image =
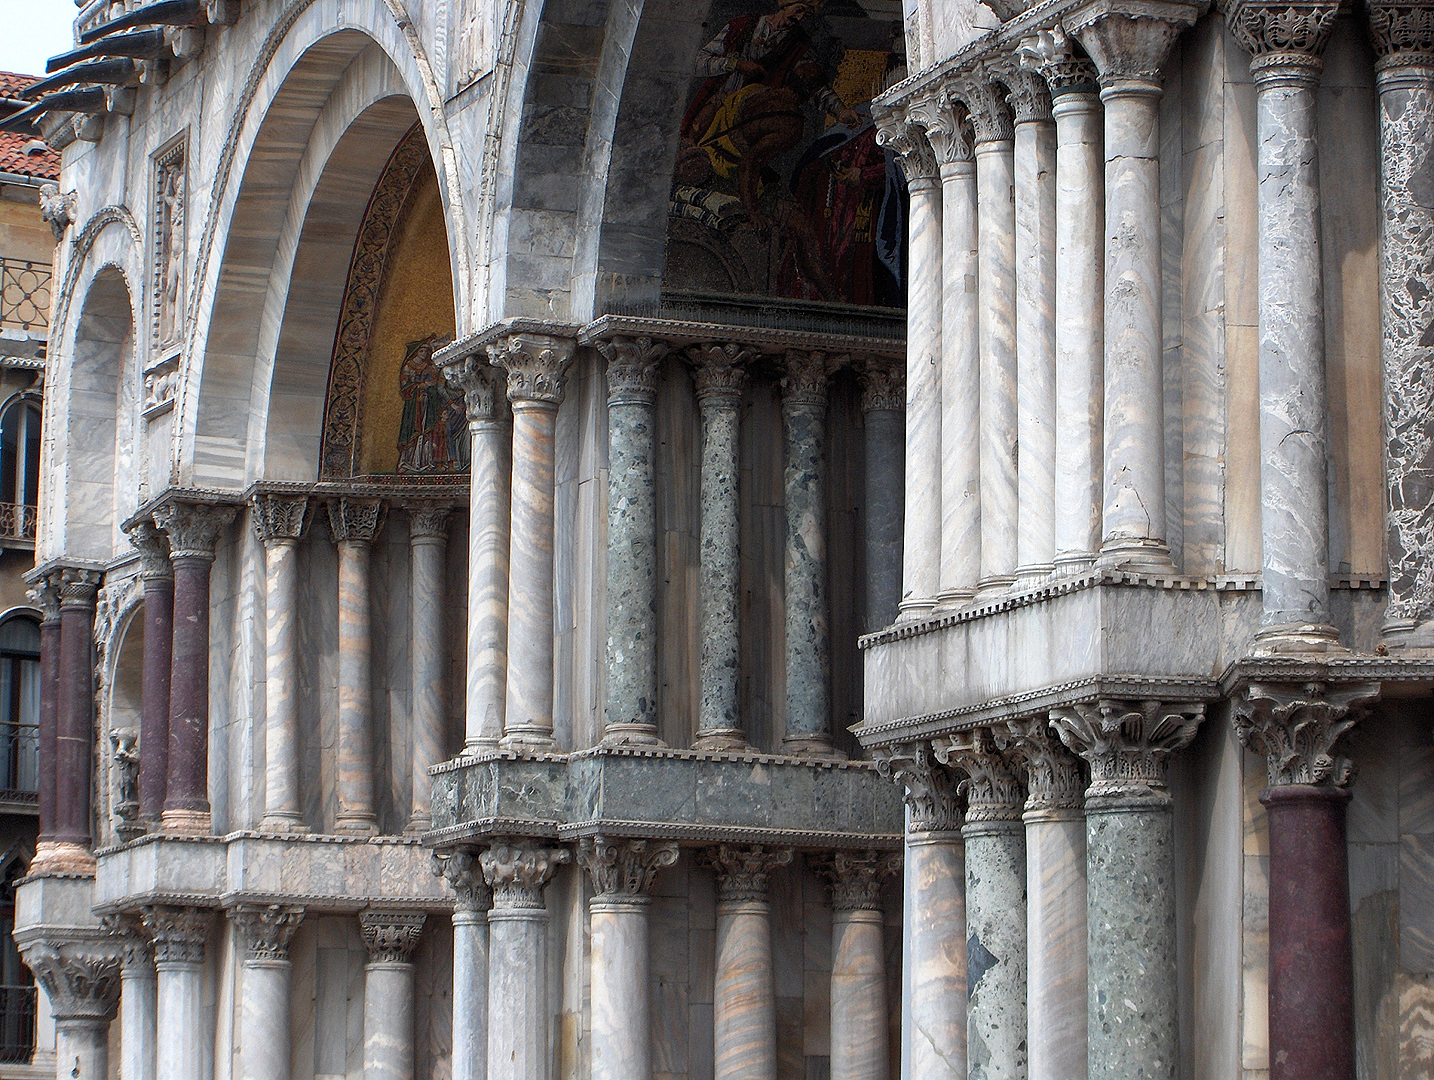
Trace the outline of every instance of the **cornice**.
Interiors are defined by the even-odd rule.
[[[577,324],[521,317],[513,317],[500,320],[435,351],[433,355],[434,365],[441,369],[459,363],[470,356],[479,355],[486,361],[488,345],[506,337],[518,334],[534,334],[563,339],[576,339],[580,328]]]
[[[582,327],[578,334],[579,345],[591,346],[618,337],[646,337],[680,348],[707,342],[729,342],[753,346],[764,355],[784,356],[790,350],[820,351],[866,357],[905,357],[906,348],[904,339],[826,332],[763,327],[747,325],[608,314]]]

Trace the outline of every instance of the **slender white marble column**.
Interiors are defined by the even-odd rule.
[[[242,935],[246,946],[240,982],[241,1008],[239,1039],[240,1065],[238,1080],[289,1080],[292,1051],[290,1005],[291,966],[288,950],[289,941],[304,916],[303,908],[281,905],[241,904],[230,910],[229,916]]]
[[[1043,32],[1037,35],[1034,59],[1052,91],[1056,137],[1055,383],[1056,387],[1054,574],[1059,577],[1078,576],[1093,567],[1101,544],[1103,481],[1103,369],[1104,169],[1102,118],[1095,67],[1063,32]]]
[[[1387,534],[1389,581],[1383,636],[1389,647],[1434,648],[1434,516],[1434,387],[1427,376],[1434,364],[1434,210],[1422,179],[1429,175],[1434,147],[1434,24],[1427,4],[1404,5],[1368,4],[1370,29],[1376,54],[1376,83],[1379,93],[1381,197],[1381,317],[1388,503]]]
[[[143,922],[154,943],[157,978],[157,1055],[156,1080],[203,1080],[203,973],[205,948],[212,914],[206,909],[156,905],[143,909]]]
[[[771,915],[768,891],[771,870],[792,860],[791,850],[768,851],[759,846],[744,848],[723,845],[708,856],[718,876],[718,901],[716,911],[716,961],[714,995],[714,1080],[775,1080],[777,1066],[775,989],[772,964]]]
[[[371,835],[377,832],[373,751],[372,656],[370,573],[371,544],[384,524],[384,503],[380,500],[343,497],[328,502],[329,525],[338,551],[339,668],[337,772],[338,806],[334,827],[337,833]]]
[[[596,893],[590,901],[592,1046],[591,1053],[591,1080],[626,1080],[652,1076],[648,951],[648,912],[651,888],[659,869],[676,863],[679,853],[676,843],[654,843],[644,840],[613,841],[601,836],[584,838],[578,858],[591,877]]]
[[[265,747],[265,783],[264,814],[259,828],[263,831],[286,833],[309,831],[303,820],[299,794],[299,698],[297,609],[299,594],[298,545],[308,521],[309,499],[305,496],[290,497],[271,494],[256,494],[252,504],[252,520],[255,531],[265,550],[266,588]]]
[[[502,744],[507,749],[541,752],[553,750],[554,642],[554,560],[555,434],[557,413],[564,396],[567,371],[573,358],[574,340],[522,332],[489,346],[491,361],[508,373],[507,393],[514,415],[513,423],[507,693]]]
[[[936,760],[929,743],[919,742],[874,749],[872,753],[881,774],[903,785],[906,819],[903,873],[903,919],[901,1080],[967,1080],[967,986],[965,856],[961,829],[963,813],[956,776]]]
[[[903,425],[905,370],[903,363],[871,358],[860,367],[864,434],[865,472],[864,534],[866,571],[864,632],[870,632],[892,625],[897,618],[902,590]]]
[[[450,361],[442,368],[449,382],[464,392],[470,436],[469,550],[465,748],[469,753],[496,748],[503,734],[507,665],[511,450],[512,425],[502,374],[491,367],[484,356],[470,354]]]
[[[489,965],[489,939],[488,912],[492,904],[492,892],[484,879],[478,855],[458,850],[450,855],[437,856],[436,872],[442,875],[454,890],[453,945],[452,1080],[486,1080],[488,1067],[487,1053]]]
[[[110,1076],[108,1050],[110,1025],[116,1012],[121,990],[123,948],[114,942],[62,941],[29,942],[23,949],[24,958],[48,998],[55,1025],[55,1060],[57,1077],[66,1080],[72,1077],[105,1080]]]
[[[540,848],[525,841],[511,843],[499,841],[481,855],[482,872],[493,891],[493,905],[488,917],[490,936],[488,1051],[488,1076],[496,1080],[548,1080],[551,1065],[550,1038],[551,1017],[547,988],[547,911],[542,890],[561,864],[570,860],[569,850]]]
[[[138,926],[130,926],[124,938],[124,961],[122,971],[119,1009],[121,1032],[120,1080],[150,1080],[156,1072],[157,979],[151,943]]]
[[[410,815],[405,831],[411,835],[422,834],[432,828],[430,767],[446,759],[445,732],[447,715],[445,687],[448,662],[445,619],[446,573],[445,560],[450,506],[431,503],[415,503],[409,507],[410,569],[411,669],[412,703],[410,724],[412,742]]]
[[[360,913],[360,929],[370,957],[365,969],[363,1024],[363,1080],[415,1080],[414,975],[413,952],[419,944],[426,916],[423,912],[371,910]]]
[[[912,103],[910,117],[922,125],[938,160],[942,185],[941,402],[940,437],[941,441],[940,484],[941,529],[938,607],[946,609],[960,605],[974,596],[980,574],[982,514],[980,436],[980,350],[978,300],[978,207],[976,174],[967,112],[962,104],[941,93]]]
[[[943,351],[941,317],[943,244],[942,233],[942,195],[935,156],[920,126],[899,112],[874,114],[879,127],[878,141],[898,154],[909,188],[906,402],[903,556],[900,613],[902,620],[920,618],[934,607],[939,586],[941,542],[941,364]]]
[[[1018,530],[1016,588],[1027,589],[1041,585],[1052,575],[1055,551],[1056,363],[1055,289],[1056,269],[1056,130],[1052,119],[1050,94],[1042,75],[1026,67],[1034,41],[1022,42],[1022,69],[1009,73],[1010,101],[1015,113],[1014,143],[1018,461]]]
[[[1026,840],[1027,920],[1027,1013],[1030,1080],[1082,1080],[1087,1076],[1086,845],[1083,800],[1084,785],[1078,760],[1066,750],[1043,718],[1009,723],[1011,745],[1024,758],[1028,791],[1023,816]]]
[[[881,896],[883,880],[900,870],[902,859],[900,853],[837,851],[824,871],[832,890],[832,953],[830,1039],[830,1073],[832,1080],[889,1080],[890,1066],[886,965]]]
[[[1099,70],[1105,113],[1105,184],[1104,485],[1102,564],[1164,574],[1173,570],[1167,544],[1164,451],[1161,225],[1159,194],[1159,72],[1179,31],[1193,23],[1200,10],[1196,5],[1168,0],[1097,0],[1066,15],[1065,25],[1083,44]]]

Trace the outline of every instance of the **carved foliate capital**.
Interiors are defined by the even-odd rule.
[[[48,574],[43,580],[37,582],[28,589],[26,595],[30,603],[42,612],[42,623],[58,623],[60,616],[60,599],[57,576]]]
[[[1319,683],[1288,684],[1250,683],[1235,704],[1234,723],[1237,736],[1248,749],[1266,756],[1269,786],[1306,785],[1345,786],[1353,778],[1353,764],[1334,751],[1344,734],[1358,723],[1361,705],[1379,696],[1378,683],[1357,684],[1329,687]]]
[[[861,408],[864,413],[879,411],[903,411],[905,407],[905,366],[903,361],[883,358],[874,358],[864,361],[857,369],[861,390]]]
[[[245,904],[237,905],[229,911],[229,917],[244,936],[247,948],[247,958],[251,961],[279,963],[289,960],[289,943],[305,914],[303,907],[275,904]]]
[[[104,916],[101,921],[106,932],[111,935],[121,950],[123,969],[152,974],[154,965],[154,948],[139,916],[128,913],[118,913]]]
[[[1007,84],[1009,88],[1008,101],[1014,112],[1015,123],[1051,121],[1052,95],[1046,79],[1040,71],[1023,65],[1007,72]]]
[[[297,540],[301,538],[309,519],[310,499],[305,495],[257,494],[253,497],[251,518],[256,537],[263,543],[285,540]]]
[[[929,94],[912,102],[908,109],[908,118],[923,129],[935,154],[938,167],[974,160],[973,140],[974,134],[966,104],[944,91]]]
[[[1420,2],[1392,4],[1371,3],[1367,5],[1371,38],[1377,57],[1377,69],[1382,71],[1401,66],[1434,66],[1434,2],[1424,0]]]
[[[527,842],[511,844],[500,841],[481,854],[480,861],[485,878],[493,891],[493,908],[544,908],[543,890],[560,866],[571,861],[571,852],[566,849],[541,847]]]
[[[488,345],[490,362],[507,373],[507,396],[511,403],[536,403],[557,406],[564,398],[567,371],[572,362],[576,344],[575,340],[534,333],[517,333]]]
[[[409,540],[446,540],[448,536],[448,524],[452,509],[451,504],[425,500],[419,500],[405,504],[409,514]]]
[[[1161,70],[1178,35],[1194,23],[1201,9],[1197,4],[1153,0],[1095,0],[1064,17],[1065,30],[1077,38],[1096,65],[1102,87],[1113,91],[1143,94],[1160,93]]]
[[[426,919],[426,913],[412,911],[366,910],[360,913],[360,929],[371,963],[411,963],[412,954],[419,944]]]
[[[434,874],[443,878],[455,892],[455,910],[461,912],[485,912],[492,907],[493,893],[485,878],[479,855],[475,853],[464,851],[456,851],[449,853],[434,853]]]
[[[873,109],[873,117],[877,127],[877,143],[896,154],[909,185],[918,181],[935,181],[940,177],[935,153],[922,127],[910,120],[905,109]]]
[[[815,868],[832,889],[832,906],[835,911],[880,910],[882,890],[885,881],[900,872],[903,857],[901,852],[885,852],[870,850],[865,852],[835,851],[829,859],[819,862]]]
[[[960,786],[966,797],[965,824],[972,825],[993,822],[1019,821],[1025,797],[1021,784],[1016,756],[999,747],[990,728],[979,728],[954,734],[944,741],[938,740],[933,747],[939,762],[958,768],[967,775]]]
[[[1090,763],[1091,783],[1086,794],[1087,808],[1097,799],[1129,803],[1147,801],[1166,803],[1171,798],[1165,781],[1168,756],[1190,743],[1204,715],[1204,704],[1106,699],[1093,704],[1085,703],[1050,711],[1050,718],[1064,744]]]
[[[997,732],[997,740],[1010,748],[1024,763],[1027,780],[1026,812],[1077,810],[1083,806],[1085,786],[1079,759],[1066,748],[1051,727],[1046,717],[1009,721],[1006,734]]]
[[[131,543],[139,551],[141,567],[141,578],[145,581],[166,581],[174,579],[168,537],[151,521],[143,521],[135,525],[127,534]]]
[[[675,843],[655,842],[641,839],[629,840],[612,839],[601,835],[582,839],[578,854],[579,862],[589,874],[599,898],[606,900],[634,900],[648,896],[659,869],[675,864],[680,853]]]
[[[688,348],[687,354],[694,367],[696,395],[699,401],[725,403],[734,406],[740,399],[747,378],[746,365],[758,355],[757,350],[738,343],[705,343]]]
[[[829,376],[841,362],[825,353],[813,350],[789,350],[784,357],[780,381],[783,409],[804,407],[824,409],[827,402]]]
[[[95,609],[102,576],[98,571],[74,567],[64,567],[58,571],[56,587],[60,609],[82,609],[91,611]]]
[[[1014,115],[1007,99],[1009,88],[997,79],[1002,73],[992,70],[979,70],[955,82],[952,91],[966,105],[972,126],[975,145],[1014,139]]]
[[[647,337],[616,337],[597,342],[597,348],[607,362],[608,405],[629,404],[653,405],[656,401],[660,363],[670,350],[669,344]]]
[[[1023,69],[1038,71],[1046,81],[1053,99],[1069,94],[1097,94],[1099,90],[1098,76],[1095,65],[1079,46],[1058,24],[1052,29],[1040,31],[1022,40],[1018,53],[1020,63]]]
[[[212,913],[208,909],[165,905],[151,905],[142,909],[142,923],[153,942],[156,964],[174,963],[203,964]]]
[[[200,559],[213,562],[219,534],[234,518],[236,511],[234,506],[175,501],[168,503],[154,511],[153,517],[156,524],[167,535],[172,560],[187,559]]]
[[[383,499],[340,497],[326,502],[332,536],[336,543],[349,542],[371,543],[382,529],[386,508]]]
[[[1322,66],[1322,53],[1329,39],[1339,7],[1337,0],[1323,0],[1319,2],[1280,0],[1276,4],[1253,0],[1229,0],[1225,9],[1226,23],[1234,38],[1252,55],[1251,70],[1257,84],[1271,77],[1287,78],[1293,76],[1316,81]]]
[[[715,871],[718,879],[718,900],[725,903],[763,902],[767,900],[771,872],[777,867],[790,864],[794,853],[789,849],[770,849],[760,845],[741,847],[733,845],[721,845],[703,853],[701,860],[703,865]]]
[[[929,741],[919,741],[872,749],[872,755],[880,775],[903,785],[904,801],[909,813],[908,832],[951,832],[961,829],[964,813],[958,778],[937,760]]]
[[[54,1018],[58,1021],[94,1021],[106,1023],[114,1018],[118,1006],[124,962],[124,945],[120,937],[108,936],[98,939],[79,941],[40,941],[22,947],[23,958],[48,996]]]
[[[463,393],[469,425],[506,420],[509,414],[506,393],[505,373],[494,368],[486,353],[469,355],[442,368],[443,374],[449,384]]]

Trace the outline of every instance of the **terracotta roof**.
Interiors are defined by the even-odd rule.
[[[58,180],[60,169],[60,155],[32,136],[5,132],[0,132],[0,171],[43,179]],[[0,71],[0,98],[17,98],[22,90],[37,81],[40,77]]]

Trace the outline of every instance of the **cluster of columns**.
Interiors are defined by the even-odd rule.
[[[907,806],[902,1060],[904,1077],[1065,1080],[1087,1076],[1176,1077],[1177,1052],[1173,827],[1165,761],[1192,738],[1204,710],[1195,704],[1108,700],[1058,709],[1047,718],[1018,720],[875,750],[879,770],[904,785]]]

